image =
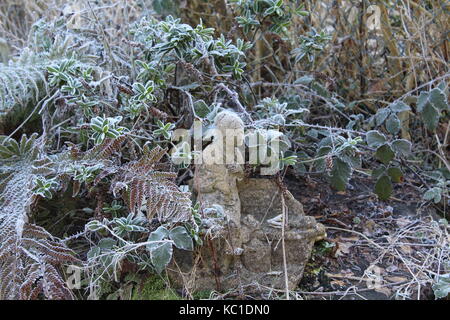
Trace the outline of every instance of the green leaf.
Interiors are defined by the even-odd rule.
[[[345,162],[339,159],[340,158],[335,158],[333,162],[333,168],[331,172],[331,176],[330,181],[333,187],[339,191],[344,191],[346,188],[347,183],[351,175],[352,170],[350,166]]]
[[[433,203],[438,203],[441,201],[442,195],[442,189],[438,187],[434,187],[428,190],[427,190],[423,196],[423,199],[427,201],[433,200],[435,202]]]
[[[98,247],[102,249],[112,249],[115,244],[116,246],[116,240],[112,238],[108,237],[100,240],[98,244]]]
[[[421,113],[422,113],[424,109],[428,102],[428,98],[429,94],[426,92],[421,92],[420,95],[417,100],[417,111]]]
[[[382,145],[386,142],[386,139],[384,135],[375,130],[373,130],[366,133],[366,140],[367,144],[371,147],[378,147]]]
[[[194,103],[194,107],[195,113],[198,117],[203,118],[205,118],[210,112],[211,111],[207,104],[202,100],[199,100]]]
[[[401,101],[397,101],[389,105],[389,107],[393,112],[397,113],[401,112],[410,111],[411,109],[410,107],[403,102]]]
[[[399,140],[394,140],[391,144],[392,149],[397,153],[404,155],[407,155],[411,153],[411,142],[407,140],[403,139],[397,139]]]
[[[339,158],[339,159],[345,162],[351,166],[353,168],[362,166],[361,165],[361,159],[360,155],[356,153],[354,154],[350,154],[347,152],[343,152],[337,155]]]
[[[306,76],[303,76],[294,81],[294,84],[298,84],[307,85],[313,81],[314,79],[314,77],[309,75],[304,75]]]
[[[382,163],[387,164],[394,158],[395,154],[392,150],[390,146],[388,144],[384,144],[378,148],[375,154],[376,158],[382,162]]]
[[[382,125],[391,112],[392,111],[388,108],[381,108],[383,109],[379,109],[375,115],[376,125],[378,126]]]
[[[438,275],[438,281],[432,285],[432,287],[436,299],[442,299],[447,297],[450,293],[450,273],[442,275]]]
[[[437,127],[439,121],[440,115],[440,110],[447,110],[448,107],[445,95],[439,88],[435,88],[428,93],[426,92],[422,92],[419,97],[417,103],[417,111],[422,114],[422,119],[425,125],[430,131],[434,131]]]
[[[381,200],[385,200],[389,199],[389,198],[392,193],[393,187],[390,178],[386,175],[382,175],[378,180],[375,185],[375,192],[377,195]]]
[[[180,249],[192,251],[193,249],[193,242],[191,237],[183,226],[177,226],[171,230],[169,234],[169,238],[174,241],[175,246]]]
[[[435,88],[429,92],[429,100],[433,106],[437,109],[442,111],[444,110],[448,110],[448,106],[446,97],[443,91],[442,92],[439,88]]]
[[[158,273],[161,273],[169,263],[172,257],[173,251],[172,243],[168,242],[165,242],[158,245],[150,250],[150,258],[153,265]]]
[[[381,175],[385,174],[386,170],[386,166],[382,165],[379,165],[381,166],[373,170],[372,171],[372,177],[376,179],[378,179]]]
[[[390,133],[394,135],[398,133],[400,129],[401,125],[400,120],[396,114],[391,114],[387,120],[386,123],[386,128],[388,131]]]
[[[329,98],[330,97],[330,93],[325,87],[320,84],[316,82],[314,82],[311,87],[318,95],[325,98]]]
[[[159,227],[149,235],[148,240],[149,241],[160,241],[168,237],[169,236],[169,232],[166,227],[161,226]],[[151,244],[148,245],[152,246]]]
[[[432,105],[428,102],[424,107],[422,113],[422,118],[426,127],[431,131],[434,131],[437,127],[438,121],[439,123],[440,114],[438,110]]]
[[[387,171],[392,181],[393,182],[398,183],[402,182],[403,178],[403,174],[401,170],[402,169],[400,169],[396,167],[390,167]]]

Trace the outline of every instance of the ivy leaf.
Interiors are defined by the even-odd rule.
[[[411,142],[407,140],[403,139],[397,139],[399,140],[394,140],[391,144],[392,149],[397,153],[404,155],[407,155],[411,153]]]
[[[390,133],[394,135],[398,133],[400,129],[401,125],[400,120],[396,114],[391,114],[386,122],[386,128],[388,131]]]
[[[401,170],[397,167],[390,167],[387,171],[388,174],[392,181],[396,183],[399,183],[403,181],[403,174]]]
[[[392,193],[393,187],[390,178],[386,175],[382,175],[378,180],[375,185],[375,192],[377,195],[381,200],[385,200],[389,199],[389,198]]]
[[[158,273],[161,273],[169,263],[172,257],[173,251],[172,243],[168,242],[163,242],[165,243],[161,243],[154,247],[150,250],[150,257],[152,265],[153,265]]]
[[[161,226],[159,227],[149,235],[148,240],[149,242],[154,241],[161,241],[169,236],[169,232],[165,227]],[[147,248],[150,252],[153,247],[156,247],[160,244],[158,243],[151,243],[147,245]]]
[[[346,189],[346,185],[351,175],[352,170],[350,166],[345,162],[339,159],[340,158],[335,158],[333,162],[333,168],[331,172],[331,176],[330,180],[333,187],[339,191],[343,191]]]
[[[192,251],[193,249],[193,242],[191,237],[183,226],[177,226],[171,230],[169,234],[169,238],[173,241],[174,241],[175,246],[180,249]]]
[[[394,158],[395,154],[392,150],[389,144],[384,144],[378,148],[375,154],[376,158],[382,162],[382,163],[387,164]]]
[[[370,130],[372,131],[367,132],[366,136],[366,140],[367,144],[371,147],[378,147],[382,145],[386,142],[386,139],[384,135],[375,130]]]

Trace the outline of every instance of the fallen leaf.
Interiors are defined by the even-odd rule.
[[[404,253],[408,255],[412,254],[413,251],[411,247],[407,245],[401,245],[400,248],[400,250]]]
[[[350,249],[353,244],[349,242],[338,242],[338,247],[335,253],[335,257],[342,256],[349,253]]]
[[[404,277],[397,276],[393,276],[391,277],[383,277],[387,280],[391,282],[396,283],[407,281],[408,279]]]
[[[332,283],[330,284],[338,286],[343,287],[345,286],[345,282],[340,280],[334,280],[330,282]]]

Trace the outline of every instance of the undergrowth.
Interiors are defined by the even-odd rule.
[[[450,129],[448,95],[448,39],[424,52],[408,38],[399,21],[398,9],[407,12],[404,23],[410,27],[422,15],[428,18],[429,32],[423,31],[424,42],[443,37],[436,26],[448,23],[448,5],[440,13],[437,0],[424,7],[404,8],[402,4],[381,4],[381,20],[389,20],[378,30],[357,31],[356,40],[361,48],[371,43],[366,35],[375,35],[391,56],[385,66],[377,48],[368,48],[357,58],[361,67],[371,59],[375,66],[365,77],[365,70],[356,71],[351,62],[341,60],[342,51],[352,57],[356,45],[344,37],[356,31],[322,18],[323,12],[311,2],[264,0],[210,1],[219,4],[213,8],[200,1],[193,1],[183,7],[176,1],[154,1],[156,11],[146,10],[147,1],[94,8],[83,5],[45,7],[39,0],[35,3],[37,12],[20,11],[27,22],[22,30],[14,30],[14,21],[8,19],[0,28],[0,134],[0,285],[0,299],[75,298],[64,278],[64,268],[70,264],[79,265],[85,278],[80,297],[106,298],[105,283],[121,280],[127,273],[162,273],[171,260],[173,249],[193,250],[202,243],[202,211],[192,203],[188,180],[194,154],[171,141],[173,131],[178,128],[190,128],[195,120],[200,120],[205,128],[212,126],[215,115],[221,110],[234,109],[249,129],[277,129],[282,136],[264,136],[264,145],[278,138],[284,143],[280,160],[282,169],[304,176],[324,175],[337,191],[345,191],[353,176],[373,176],[374,192],[380,200],[389,200],[397,186],[407,182],[424,195],[422,205],[433,205],[447,219],[450,176],[448,141]],[[63,208],[45,221],[34,221],[35,209],[43,198],[49,199],[72,189],[72,196],[87,200],[89,207],[76,208],[89,215],[74,223],[76,232],[57,239],[39,225],[51,225],[65,214]],[[175,294],[151,277],[131,298],[175,299]],[[447,255],[442,262],[447,265],[435,285],[443,297],[449,262]],[[222,25],[208,15],[201,21],[198,12],[215,9],[223,16]],[[24,135],[32,119],[41,123],[40,130],[30,135]],[[11,0],[0,6],[1,17],[11,13]],[[181,165],[172,164],[173,152],[183,160]],[[250,167],[258,175],[261,165]],[[25,117],[14,117],[21,112]]]

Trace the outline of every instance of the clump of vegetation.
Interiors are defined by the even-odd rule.
[[[449,29],[449,8],[436,1],[406,7],[400,3],[378,3],[374,23],[369,25],[366,3],[359,12],[353,2],[332,11],[316,1],[248,0],[189,1],[181,7],[179,1],[138,1],[110,6],[108,0],[99,1],[96,9],[83,2],[63,5],[61,1],[30,1],[35,9],[7,0],[0,5],[0,103],[0,299],[70,299],[76,296],[66,283],[65,268],[69,263],[80,266],[84,273],[83,289],[76,292],[79,298],[106,298],[111,291],[104,289],[112,282],[120,282],[126,274],[152,273],[161,274],[170,263],[174,248],[191,251],[202,244],[202,220],[207,210],[193,204],[188,179],[193,168],[191,150],[178,149],[171,140],[175,128],[190,128],[196,119],[206,128],[212,126],[215,115],[223,109],[233,109],[241,116],[248,129],[275,129],[281,134],[261,137],[264,144],[281,140],[280,177],[289,174],[328,181],[336,191],[343,192],[350,187],[352,179],[372,177],[373,191],[381,201],[388,201],[406,183],[423,196],[420,206],[431,206],[448,220],[450,174],[448,148],[450,129],[448,42],[444,31]],[[439,258],[439,266],[433,264],[425,282],[432,283],[438,298],[448,295],[449,254],[448,243],[432,254]],[[134,291],[132,299],[177,299],[176,295],[155,276],[148,279],[141,290]],[[66,216],[65,208],[47,209],[43,204],[69,195],[81,200],[71,211],[71,222],[64,232],[50,229]],[[184,161],[182,165],[172,164],[169,149]],[[261,165],[250,167],[250,174],[258,175]],[[448,235],[446,224],[441,230]]]

